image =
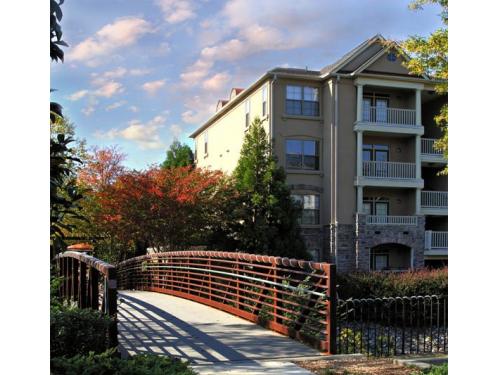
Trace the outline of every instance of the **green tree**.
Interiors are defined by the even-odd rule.
[[[167,152],[167,156],[166,160],[162,164],[162,168],[170,168],[179,167],[194,166],[194,158],[193,153],[190,147],[185,144],[181,144],[178,140],[174,140]]]
[[[309,259],[309,255],[303,242],[298,224],[301,209],[291,197],[289,188],[286,184],[286,176],[282,167],[278,167],[276,158],[272,153],[271,145],[260,120],[256,118],[250,126],[245,137],[237,167],[234,172],[236,188],[239,193],[239,199],[234,210],[235,236],[242,250],[262,254]]]
[[[50,222],[51,256],[65,248],[65,235],[75,227],[67,221],[73,219],[84,220],[81,211],[80,201],[83,197],[76,184],[75,164],[82,162],[75,155],[75,150],[68,146],[75,140],[63,132],[56,134],[51,134],[50,143]],[[50,58],[56,62],[64,60],[64,53],[59,46],[68,46],[62,39],[62,31],[59,23],[62,18],[62,11],[60,7],[64,0],[50,0]],[[62,106],[55,102],[50,102],[50,118],[51,128],[63,124]]]
[[[58,134],[63,134],[67,137],[74,139],[74,143],[75,143],[71,149],[72,156],[77,158],[83,162],[86,162],[90,156],[87,149],[87,143],[85,138],[77,138],[75,125],[67,116],[63,117],[59,116],[50,125],[50,129],[51,139],[57,140]],[[79,163],[74,166],[79,168]]]
[[[403,49],[410,58],[406,65],[410,72],[417,75],[426,75],[441,82],[436,87],[437,94],[447,95],[448,89],[448,0],[413,0],[409,6],[411,10],[420,10],[424,5],[431,4],[438,4],[441,8],[440,16],[443,22],[443,26],[431,33],[428,37],[416,36],[411,36],[400,44]],[[442,136],[436,143],[435,147],[444,151],[444,156],[448,157],[448,105],[446,102],[442,107],[439,113],[435,118],[436,123],[442,131]],[[447,167],[442,171],[443,175],[448,173]]]

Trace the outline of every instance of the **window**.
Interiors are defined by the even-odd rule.
[[[208,153],[208,132],[205,132],[204,135],[204,152],[206,156]]]
[[[268,98],[267,91],[267,86],[264,86],[262,90],[262,115],[265,116],[267,115],[267,96]]]
[[[286,167],[292,169],[298,169],[319,170],[319,141],[305,140],[286,140]]]
[[[389,161],[389,145],[363,144],[363,161]]]
[[[297,86],[287,85],[286,88],[286,109],[285,107],[286,114],[292,115],[315,116],[319,116],[319,92],[318,88]]]
[[[291,198],[298,202],[299,202],[302,207],[302,214],[299,220],[299,225],[319,225],[320,223],[319,199],[319,195],[315,195],[311,194],[309,195],[305,195],[293,194]]]
[[[245,102],[245,126],[248,128],[250,124],[250,102],[251,101],[247,100]]]
[[[368,215],[385,216],[389,216],[389,203],[387,199],[381,198],[374,198],[370,197],[368,198],[364,198],[363,203],[363,213]]]
[[[194,159],[196,163],[197,160],[197,141],[195,141],[194,144]]]
[[[389,165],[385,162],[389,161],[389,145],[383,145],[363,144],[363,162],[373,162],[371,163],[363,163],[363,174],[367,176],[371,175],[374,173],[380,177],[387,177],[389,173]]]
[[[388,118],[389,96],[382,94],[371,94],[373,93],[364,95],[363,100],[363,121],[372,122],[379,122],[386,123],[388,122]]]

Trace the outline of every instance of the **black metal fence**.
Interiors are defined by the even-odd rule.
[[[337,353],[341,354],[356,353],[363,353],[374,356],[386,356],[423,353],[447,353],[448,347],[448,296],[418,296],[387,298],[338,300],[337,311]]]

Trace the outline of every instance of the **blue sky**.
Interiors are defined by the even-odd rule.
[[[166,150],[174,138],[192,145],[188,135],[213,114],[218,99],[228,97],[231,87],[246,87],[268,70],[277,66],[320,68],[331,63],[358,44],[377,33],[389,38],[400,40],[414,34],[425,35],[440,26],[439,9],[433,5],[417,12],[409,10],[405,0],[359,0],[353,1],[329,0],[215,0],[66,0],[62,7],[64,15],[62,23],[65,41],[69,44],[64,64],[51,63],[51,87],[57,89],[50,98],[63,104],[65,114],[75,123],[78,137],[86,139],[89,145],[117,145],[128,155],[125,163],[128,167],[141,169],[164,160]]]

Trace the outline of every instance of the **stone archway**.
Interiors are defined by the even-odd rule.
[[[375,246],[370,249],[370,270],[377,271],[400,271],[407,270],[412,268],[412,248],[406,245],[395,243],[384,243]]]

